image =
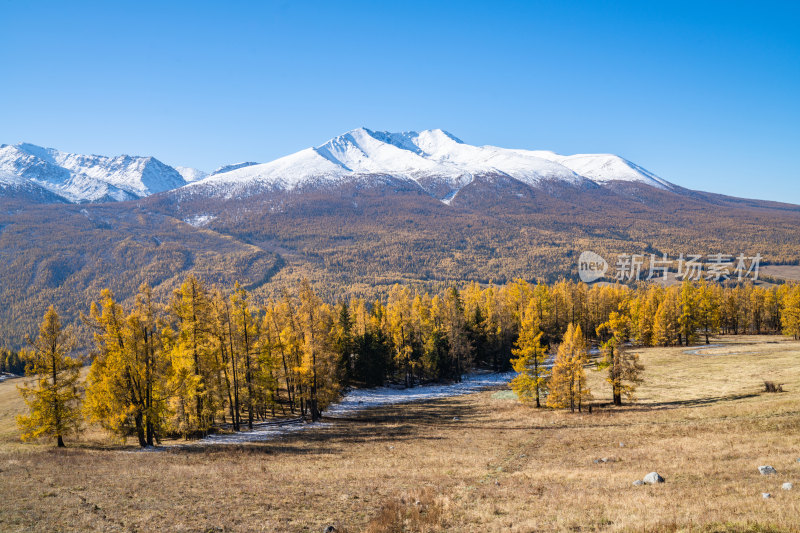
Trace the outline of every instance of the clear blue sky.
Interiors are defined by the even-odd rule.
[[[800,202],[800,3],[738,2],[378,2],[46,2],[0,0],[0,143],[30,142],[81,153],[153,155],[166,162],[209,170],[226,163],[249,160],[263,162],[324,141],[356,126],[396,131],[442,127],[469,143],[552,150],[562,153],[610,152],[619,154],[680,185],[732,195]]]

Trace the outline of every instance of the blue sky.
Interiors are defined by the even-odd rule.
[[[734,195],[800,203],[800,3],[739,2],[251,2],[45,2],[0,0],[0,143],[30,142],[81,153],[154,155],[167,163],[210,169],[236,161],[266,161],[314,145],[358,126],[391,131],[444,128],[469,143],[565,152],[612,152],[623,156],[682,186]]]

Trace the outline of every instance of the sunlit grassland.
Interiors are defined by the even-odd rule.
[[[0,531],[320,531],[330,523],[344,531],[800,531],[800,343],[776,337],[730,337],[711,340],[722,347],[637,348],[646,369],[635,403],[618,408],[609,406],[610,392],[601,372],[588,371],[595,400],[592,414],[533,409],[510,399],[493,398],[494,391],[435,401],[376,409],[347,420],[326,420],[323,426],[274,441],[237,446],[175,448],[160,452],[131,452],[132,448],[99,447],[101,434],[92,429],[87,440],[60,452],[45,445],[16,444],[12,416],[21,407],[13,381],[0,385]],[[667,481],[659,486],[634,487],[631,483],[656,469]],[[762,392],[764,379],[782,384],[786,392],[771,394]],[[774,465],[778,475],[760,476],[758,465]],[[780,490],[786,480],[796,483],[793,491]]]

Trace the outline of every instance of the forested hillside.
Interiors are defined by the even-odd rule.
[[[642,184],[622,183],[577,188],[550,181],[537,188],[479,179],[463,187],[450,206],[415,188],[398,184],[386,188],[350,183],[334,187],[259,194],[243,198],[208,197],[179,190],[131,202],[89,205],[30,205],[6,200],[0,209],[0,332],[7,347],[21,347],[50,302],[58,306],[66,323],[74,323],[86,300],[108,286],[121,301],[128,301],[144,281],[158,294],[170,294],[188,272],[195,273],[209,282],[230,285],[239,280],[259,305],[306,277],[324,299],[354,295],[370,299],[385,294],[397,282],[428,290],[439,290],[454,282],[469,281],[505,283],[514,279],[552,281],[577,278],[577,257],[586,249],[610,258],[616,253],[657,254],[761,254],[764,264],[797,264],[800,259],[800,207],[689,191],[666,191]],[[90,339],[85,331],[80,341],[87,345]]]
[[[259,285],[269,278],[279,265],[276,255],[211,231],[196,228],[173,218],[138,209],[134,204],[121,207],[112,204],[103,206],[7,206],[0,213],[0,346],[23,348],[26,335],[35,335],[37,322],[49,305],[56,305],[66,324],[80,325],[77,320],[79,313],[88,311],[83,303],[96,296],[102,288],[110,288],[123,300],[132,297],[142,283],[149,283],[158,295],[169,295],[188,272],[195,272],[211,282],[230,284],[239,281],[245,286]],[[87,346],[91,336],[84,330],[79,338],[83,346]]]

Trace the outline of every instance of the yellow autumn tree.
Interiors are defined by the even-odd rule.
[[[606,340],[602,343],[602,350],[603,358],[598,365],[598,370],[608,369],[607,382],[611,385],[614,405],[622,405],[622,396],[625,395],[629,400],[633,399],[636,387],[641,381],[640,375],[644,368],[638,361],[638,355],[626,349],[625,344],[630,334],[630,318],[622,307],[619,311],[615,311],[610,314],[609,319],[598,327],[596,332],[599,337]]]
[[[573,413],[576,408],[580,412],[585,401],[590,398],[590,391],[586,384],[586,377],[584,367],[588,360],[588,354],[584,337],[580,325],[570,324],[558,349],[548,386],[547,407],[564,408],[569,407]]]
[[[656,312],[655,319],[653,326],[652,345],[672,346],[680,341],[680,308],[679,289],[676,287],[671,287],[666,290],[663,300],[660,303]]]
[[[679,296],[678,333],[678,343],[680,346],[682,338],[686,346],[688,346],[697,341],[697,331],[700,321],[698,299],[698,290],[692,281],[683,281],[681,285]]]
[[[720,323],[720,310],[719,299],[717,295],[716,286],[709,285],[705,280],[701,280],[698,286],[698,292],[696,301],[697,311],[697,323],[704,336],[705,344],[709,344],[709,336],[718,331]]]
[[[33,349],[29,355],[25,370],[26,375],[35,378],[33,386],[26,384],[18,387],[30,413],[17,416],[17,422],[21,432],[21,438],[26,441],[43,437],[54,438],[58,447],[65,447],[63,437],[77,432],[81,429],[80,392],[78,381],[82,362],[67,355],[73,346],[72,336],[62,328],[60,318],[52,305],[46,312],[40,326],[38,337],[34,340],[28,339]]]
[[[792,336],[796,339],[800,338],[800,285],[794,285],[784,295],[781,308],[781,321],[783,333],[788,336]]]
[[[522,403],[535,402],[536,408],[541,407],[541,397],[545,390],[545,384],[549,373],[546,367],[547,349],[541,342],[543,334],[539,327],[538,316],[533,307],[529,306],[522,316],[522,321],[518,339],[512,353],[516,357],[510,360],[514,369],[518,374],[509,384]]]
[[[179,392],[173,402],[177,417],[175,422],[185,436],[207,433],[213,424],[217,412],[219,395],[215,387],[218,383],[219,371],[214,339],[210,332],[213,319],[213,308],[210,295],[202,281],[193,275],[189,275],[174,293],[169,309],[175,324],[175,341],[172,347],[172,364],[175,370],[174,388]]]
[[[403,373],[406,386],[412,386],[414,379],[414,369],[418,366],[416,344],[416,337],[412,321],[413,309],[413,301],[410,289],[396,284],[390,291],[386,311],[386,325],[388,329],[388,336],[391,338],[394,350],[394,359],[396,367]]]
[[[249,299],[249,294],[236,282],[234,292],[231,296],[231,304],[233,319],[233,357],[241,361],[241,366],[243,370],[244,384],[244,406],[247,412],[248,429],[252,429],[255,415],[254,411],[256,396],[255,386],[256,370],[255,360],[258,335],[257,323]]]
[[[97,353],[88,373],[84,410],[87,418],[121,439],[134,434],[140,446],[153,446],[167,430],[166,424],[169,408],[173,368],[166,353],[171,342],[169,329],[164,327],[157,318],[149,286],[143,285],[131,311],[127,313],[115,300],[110,290],[102,290],[100,304],[92,302],[90,316],[83,316],[83,320],[94,332]]]

